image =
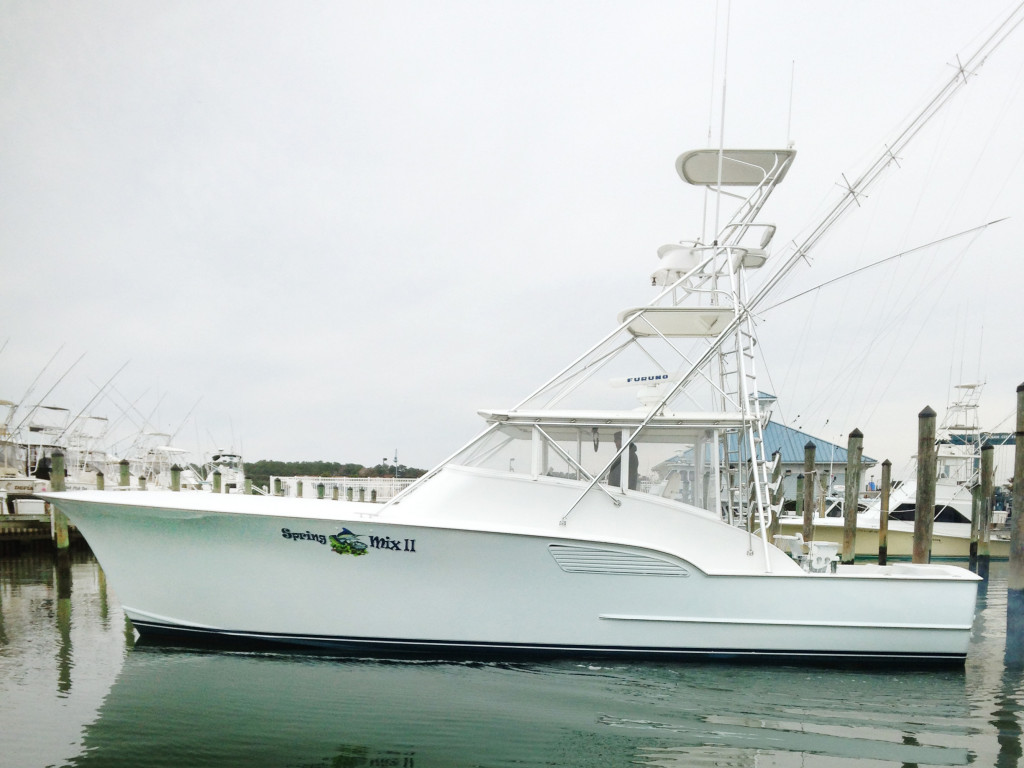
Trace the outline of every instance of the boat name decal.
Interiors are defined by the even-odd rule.
[[[369,542],[362,541],[363,536],[354,533],[346,528],[333,535],[315,534],[309,531],[297,532],[282,527],[281,532],[282,538],[293,541],[310,541],[325,545],[329,543],[331,550],[338,554],[358,556],[366,554],[369,548],[401,552],[416,552],[416,539],[393,539],[389,536],[381,537],[372,535],[368,536]]]
[[[360,541],[361,537],[344,527],[341,531],[330,536],[330,546],[333,551],[340,555],[348,554],[355,556],[365,555],[367,551],[367,546],[365,542]]]
[[[314,534],[308,531],[304,532],[293,532],[286,528],[282,528],[282,537],[286,539],[297,541],[304,540],[315,541],[323,545],[327,543],[327,537],[322,534]]]
[[[370,546],[377,549],[383,549],[393,551],[415,552],[415,539],[394,540],[389,537],[382,538],[370,535]]]
[[[626,381],[628,383],[663,381],[669,379],[669,374],[661,374],[659,375],[627,377]]]

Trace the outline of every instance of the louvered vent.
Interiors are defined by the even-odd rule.
[[[551,544],[548,549],[557,563],[566,572],[577,573],[687,577],[689,572],[678,564],[651,556],[634,552],[568,545]]]

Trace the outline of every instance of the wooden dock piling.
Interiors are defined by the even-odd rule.
[[[96,476],[96,489],[100,491],[105,490],[105,479],[104,475],[102,471],[97,471]]]
[[[982,448],[981,455],[981,497],[979,507],[978,567],[977,573],[987,578],[990,559],[990,536],[991,516],[994,488],[994,446],[987,445]]]
[[[318,483],[316,487],[317,495],[317,500],[322,500],[325,498],[325,494],[326,488],[324,483]]]
[[[51,513],[53,537],[58,553],[66,553],[70,545],[69,522],[65,515],[47,502],[46,506]],[[50,487],[52,491],[61,492],[66,489],[65,480],[65,460],[63,452],[54,449],[51,456]]]
[[[857,518],[863,444],[863,434],[856,427],[848,436],[848,453],[845,482],[844,507],[844,531],[841,560],[842,564],[852,564],[855,559]]]
[[[222,490],[222,475],[219,469],[215,469],[212,476],[213,488],[213,493],[221,494]]]
[[[888,519],[890,503],[891,479],[891,461],[887,459],[882,462],[882,471],[880,497],[879,532],[879,552],[878,561],[879,565],[887,565],[887,547]]]
[[[802,533],[805,541],[811,541],[814,535],[813,524],[814,515],[815,463],[816,446],[811,440],[804,445],[804,482],[802,493],[798,490],[798,497],[803,499],[803,526]]]
[[[339,488],[336,484],[332,486],[332,500],[336,501],[339,500]]]
[[[1017,404],[1015,438],[1015,455],[1012,488],[1012,505],[1009,562],[1007,581],[1007,616],[1005,662],[1007,666],[1018,668],[1024,666],[1024,382],[1017,387]]]
[[[980,536],[982,492],[980,483],[975,483],[970,487],[971,497],[971,528],[969,550],[969,566],[972,571],[976,571],[976,567],[978,552],[978,544]]]
[[[67,489],[65,483],[66,474],[64,453],[58,450],[54,450],[51,455],[50,484],[51,491],[62,492]]]
[[[129,463],[127,459],[122,459],[119,463],[119,487],[129,487],[130,485]]]
[[[171,490],[175,492],[180,492],[180,485],[181,467],[175,464],[171,468]]]
[[[919,414],[919,432],[918,439],[916,500],[912,563],[929,563],[931,558],[931,549],[935,503],[936,467],[936,412],[927,406]]]

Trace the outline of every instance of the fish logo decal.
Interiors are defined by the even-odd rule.
[[[346,528],[339,532],[329,536],[330,547],[336,553],[342,555],[348,554],[354,556],[365,555],[367,552],[367,544],[359,540],[361,538]]]

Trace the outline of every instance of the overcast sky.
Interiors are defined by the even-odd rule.
[[[80,358],[45,402],[118,418],[128,402],[185,449],[238,449],[248,458],[374,462],[385,456],[426,468],[456,449],[482,427],[477,408],[511,406],[610,328],[618,311],[649,299],[658,246],[699,235],[702,195],[679,180],[672,163],[685,150],[718,142],[725,13],[710,2],[537,1],[497,2],[44,1],[6,0],[0,7],[0,399],[19,401],[42,371],[29,400],[36,401]],[[782,305],[761,316],[761,387],[780,397],[776,419],[838,443],[855,427],[865,432],[865,453],[904,468],[916,446],[917,413],[927,404],[943,415],[954,383],[983,379],[982,426],[1012,431],[1015,388],[1023,380],[1024,194],[1024,30],[1019,28],[872,193],[814,253],[813,263],[779,291],[780,299],[870,262],[1001,217],[1010,220]],[[735,1],[729,19],[724,136],[728,146],[796,146],[798,159],[761,218],[779,225],[778,245],[812,226],[839,182],[863,169],[1012,5],[1001,0],[823,3]],[[110,390],[89,402],[121,366]]]

